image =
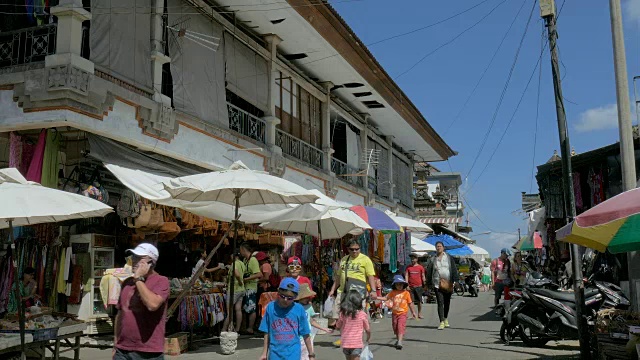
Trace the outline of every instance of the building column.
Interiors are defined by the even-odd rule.
[[[45,57],[45,66],[47,70],[48,91],[68,90],[88,96],[89,81],[94,72],[94,63],[81,57],[82,41],[82,22],[91,19],[91,14],[83,8],[82,0],[60,0],[58,5],[51,8],[51,14],[57,17],[56,53]]]
[[[153,30],[152,33],[152,51],[151,55],[154,96],[153,95],[154,100],[167,106],[171,106],[171,100],[168,96],[162,95],[161,91],[162,87],[162,81],[163,65],[170,62],[172,59],[164,54],[163,37],[163,22],[162,18],[164,13],[164,0],[154,0],[153,16],[152,21]]]
[[[266,145],[271,152],[278,155],[282,155],[282,149],[278,146],[276,146],[276,126],[280,124],[280,120],[275,116],[276,98],[278,94],[274,91],[276,78],[280,75],[276,70],[275,64],[277,57],[277,46],[283,41],[277,34],[268,34],[264,36],[264,38],[267,44],[267,48],[270,53],[270,61],[267,62],[268,79],[269,83],[268,88],[268,107],[264,117],[266,123],[265,138]]]
[[[361,160],[363,168],[367,166],[366,157],[368,156],[367,152],[368,144],[368,136],[369,128],[368,121],[370,114],[363,114],[364,122],[364,126],[361,132],[360,131],[361,143],[362,149],[361,150],[362,158]],[[366,176],[363,176],[363,186],[368,192],[368,168],[364,168]]]
[[[393,177],[394,173],[393,168],[393,149],[392,145],[394,136],[388,135],[384,137],[386,142],[389,145],[388,156],[389,172],[388,170],[389,178],[389,198],[392,203],[395,203],[394,194],[395,183],[393,181]]]
[[[323,168],[327,173],[331,173],[331,167],[333,150],[331,145],[331,115],[330,111],[331,97],[331,88],[335,85],[331,82],[324,82],[322,84],[326,92],[326,96],[322,103],[322,123],[321,127],[322,135],[322,148],[324,155]]]
[[[415,176],[415,154],[413,153],[407,153],[406,155],[408,158],[410,162],[410,174],[411,178],[412,190],[411,202],[410,207],[413,212],[416,213],[415,206],[415,193],[416,185],[414,181]]]

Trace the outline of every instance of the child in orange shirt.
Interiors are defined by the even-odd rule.
[[[377,297],[378,300],[386,301],[388,307],[392,309],[392,324],[394,333],[397,338],[396,345],[395,343],[396,349],[401,350],[403,346],[402,342],[406,329],[407,314],[408,314],[410,308],[413,319],[416,319],[416,312],[411,297],[410,292],[406,289],[408,285],[402,275],[395,275],[392,285],[394,289],[385,297]]]

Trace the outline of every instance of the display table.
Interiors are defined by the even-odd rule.
[[[59,360],[61,354],[74,350],[74,360],[80,360],[80,350],[81,346],[80,339],[82,335],[88,324],[83,323],[67,326],[59,327],[57,336],[53,339],[38,341],[33,341],[33,336],[30,334],[25,334],[25,346],[27,353],[42,360],[46,358],[45,354],[48,349],[52,354],[52,359]],[[19,334],[14,333],[10,334],[0,334],[0,355],[14,353],[19,353],[21,349],[20,338]],[[61,350],[61,346],[67,349]]]

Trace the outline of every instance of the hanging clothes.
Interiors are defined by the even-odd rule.
[[[390,246],[389,253],[390,253],[389,266],[389,270],[393,273],[397,272],[398,270],[397,243],[397,237],[398,233],[392,233],[394,234],[390,234],[389,242]]]
[[[591,190],[591,198],[592,206],[598,205],[605,200],[604,187],[604,182],[602,172],[601,170],[596,171],[592,168],[589,172],[589,183]]]
[[[575,172],[573,173],[572,174],[572,179],[574,192],[575,204],[576,209],[582,209],[584,206],[582,195],[581,186],[581,182],[580,173],[576,172]]]
[[[32,160],[35,152],[36,145],[31,143],[28,139],[22,138],[22,155],[21,164],[19,168],[20,172],[26,177]]]
[[[42,186],[57,189],[58,185],[59,156],[60,134],[55,129],[49,129],[47,132],[46,143],[43,158],[41,181]]]
[[[23,145],[22,138],[14,132],[10,132],[10,148],[9,167],[20,169],[22,163],[22,159]]]
[[[60,252],[60,259],[58,263],[57,279],[56,288],[56,292],[59,293],[64,294],[66,291],[65,269],[66,255],[66,249],[62,249],[64,250]]]
[[[390,246],[391,234],[383,234],[383,241],[384,245],[383,246],[384,250],[383,255],[383,263],[388,264],[390,264],[391,255],[390,250]]]
[[[383,261],[385,254],[385,244],[384,235],[382,232],[378,232],[377,251],[377,256],[381,262],[386,263]]]
[[[25,177],[27,180],[32,181],[39,183],[41,182],[43,160],[46,143],[46,130],[42,130],[39,137],[36,147],[35,146],[33,157],[29,166],[29,168]]]

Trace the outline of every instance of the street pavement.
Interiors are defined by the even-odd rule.
[[[441,359],[576,359],[578,352],[578,343],[574,341],[550,342],[545,348],[526,348],[518,341],[506,346],[499,340],[499,331],[502,321],[492,312],[493,293],[480,293],[479,298],[453,296],[449,318],[451,327],[444,330],[437,330],[438,320],[436,304],[423,305],[424,320],[408,321],[403,350],[396,350],[393,346],[395,340],[391,327],[391,318],[386,318],[372,325],[371,348],[376,359],[392,359],[396,360],[417,358]],[[201,343],[198,349],[174,358],[187,360],[204,359],[258,359],[262,348],[262,338],[240,338],[237,353],[230,355],[220,355],[220,346],[209,343]],[[317,335],[315,341],[317,359],[344,359],[341,350],[333,347],[331,343],[339,337],[335,335]],[[81,359],[100,360],[110,359],[112,350],[84,348],[81,353]]]

